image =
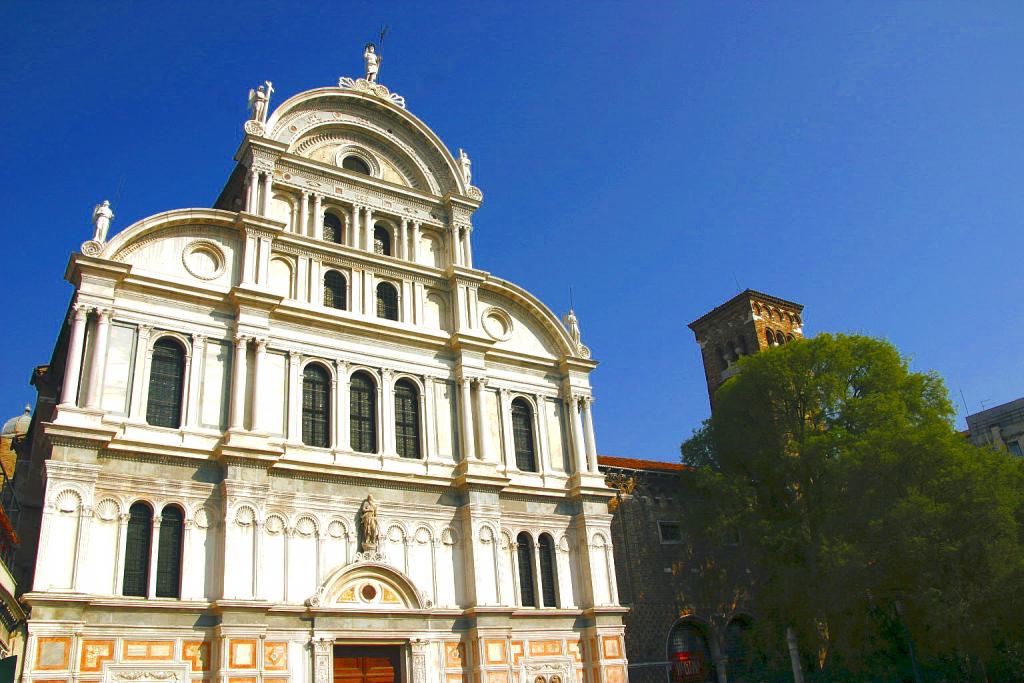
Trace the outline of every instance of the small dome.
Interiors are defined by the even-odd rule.
[[[0,430],[0,435],[7,437],[14,437],[26,435],[31,422],[31,407],[27,404],[23,414],[11,418],[4,423],[2,430]]]

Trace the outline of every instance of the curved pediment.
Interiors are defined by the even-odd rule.
[[[383,563],[360,561],[337,569],[328,576],[315,595],[307,601],[311,607],[390,611],[423,609],[431,606],[430,601],[423,597],[409,578],[399,571]]]
[[[300,93],[287,100],[276,109],[266,125],[267,137],[287,146],[289,152],[327,163],[340,164],[337,151],[347,145],[374,156],[372,160],[380,163],[378,178],[401,184],[440,196],[448,193],[466,195],[468,188],[453,156],[440,140],[422,121],[389,100],[376,97],[371,94],[338,87],[317,89]]]

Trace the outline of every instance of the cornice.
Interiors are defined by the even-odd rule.
[[[82,278],[90,276],[110,280],[115,283],[119,283],[126,278],[132,269],[131,265],[92,256],[87,256],[80,253],[73,253],[70,258],[64,276],[67,281],[77,288],[81,288]]]

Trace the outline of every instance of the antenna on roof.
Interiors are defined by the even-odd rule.
[[[739,283],[735,273],[734,271],[731,271],[732,276],[736,287],[736,291],[738,292],[742,291]]]
[[[964,409],[964,414],[965,418],[969,414],[969,410],[967,404],[964,394],[962,390],[962,387],[958,386],[958,391],[961,397],[962,402]]]
[[[385,37],[389,30],[389,26],[385,24],[381,27],[379,35],[379,39],[378,54],[382,56],[383,44]]]
[[[573,288],[570,284],[569,288],[570,306],[570,310],[574,310],[574,293]]]
[[[119,203],[126,181],[124,174],[122,174],[119,178],[117,189],[115,193],[113,202],[112,203],[112,208],[118,207]]]

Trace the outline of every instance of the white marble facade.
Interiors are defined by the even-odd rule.
[[[588,375],[596,365],[586,347],[535,296],[474,266],[472,216],[484,197],[468,180],[468,158],[457,160],[428,127],[404,108],[404,101],[377,84],[343,79],[341,85],[297,93],[262,121],[249,121],[234,171],[214,207],[167,211],[85,244],[67,266],[75,296],[50,369],[60,396],[51,418],[37,426],[32,458],[42,485],[34,578],[26,599],[32,606],[25,681],[115,680],[330,681],[334,645],[390,643],[402,649],[401,679],[413,683],[623,683],[627,674],[611,550],[607,490],[598,471]],[[125,595],[126,564],[133,564],[128,510],[142,501],[153,514],[145,597]],[[169,560],[160,527],[175,509],[183,516],[179,580],[170,597],[159,596],[157,570]],[[153,375],[154,350],[170,341],[184,354],[180,389],[171,397]],[[370,493],[378,503],[379,540],[375,549],[361,546],[359,507]],[[321,435],[313,438],[306,372],[313,365],[328,381],[319,403]],[[351,405],[355,379],[371,386],[372,399],[358,436]],[[149,409],[159,401],[177,406],[175,425],[157,426]],[[395,423],[397,386],[414,398],[405,407],[404,442]],[[535,471],[517,468],[516,450],[529,437]],[[545,589],[541,559],[550,545],[554,585]],[[377,301],[382,282],[394,288],[394,311]]]

